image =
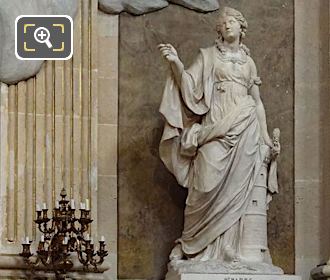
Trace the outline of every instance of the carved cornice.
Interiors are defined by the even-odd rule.
[[[99,8],[103,11],[107,13],[114,14],[118,14],[122,12],[126,12],[135,15],[141,15],[147,13],[153,12],[167,7],[170,3],[179,5],[189,9],[204,13],[214,11],[219,9],[219,4],[218,0],[202,0],[204,1],[196,0],[146,0],[142,1],[132,0],[99,0]]]

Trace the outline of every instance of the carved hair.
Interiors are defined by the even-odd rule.
[[[224,7],[220,12],[218,20],[218,22],[225,16],[231,16],[235,18],[240,24],[241,28],[241,33],[240,40],[244,39],[246,35],[248,24],[242,13],[232,8],[228,7]],[[222,41],[223,40],[222,35],[220,29],[220,24],[217,24],[216,29],[217,32],[219,37]]]

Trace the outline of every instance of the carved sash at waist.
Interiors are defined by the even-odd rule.
[[[217,91],[224,92],[226,91],[226,87],[229,85],[233,85],[233,84],[241,86],[247,91],[250,87],[250,84],[243,81],[229,80],[225,80],[227,81],[222,81],[216,82],[214,83],[214,87]]]

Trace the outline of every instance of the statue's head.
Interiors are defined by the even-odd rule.
[[[221,8],[220,13],[217,22],[217,24],[216,29],[219,36],[222,40],[229,40],[234,36],[239,36],[240,40],[240,41],[245,37],[248,25],[246,20],[242,14],[242,13],[234,9],[229,7],[226,7],[222,9]]]

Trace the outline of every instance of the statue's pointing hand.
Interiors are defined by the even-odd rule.
[[[159,44],[158,47],[163,57],[170,62],[174,62],[178,60],[178,54],[175,48],[170,44]]]

